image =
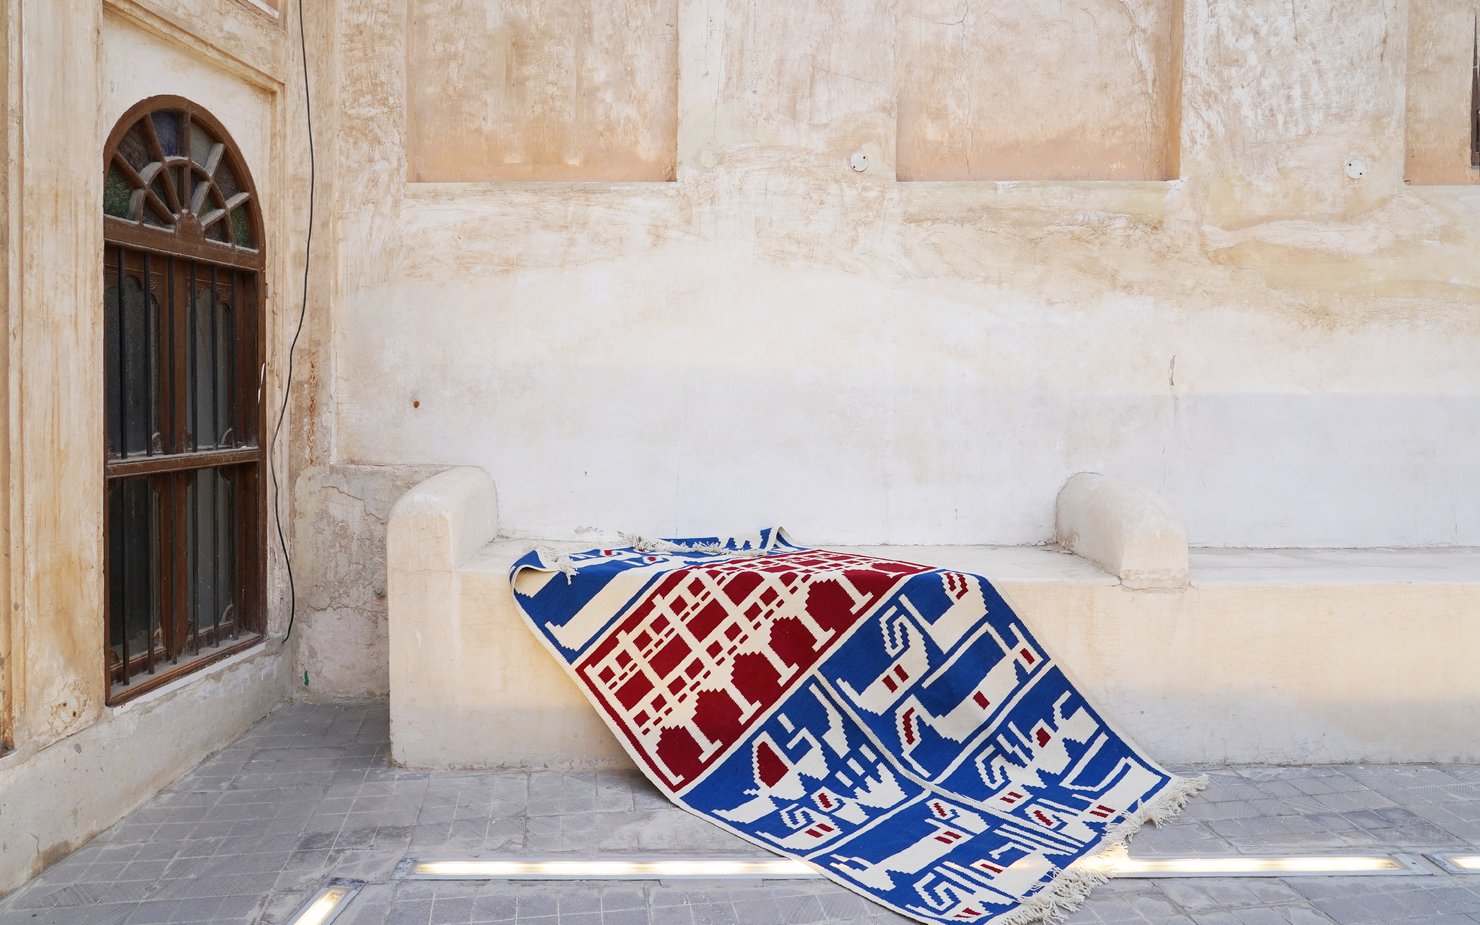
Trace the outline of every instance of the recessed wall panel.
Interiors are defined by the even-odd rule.
[[[902,0],[900,10],[898,118],[898,174],[902,180],[1164,179],[1176,177],[1181,34],[1179,2],[1165,0]]]
[[[1473,167],[1476,98],[1475,73],[1477,42],[1477,21],[1480,17],[1480,3],[1475,0],[1410,0],[1406,98],[1406,150],[1405,179],[1415,184],[1464,184],[1480,182],[1480,171]]]
[[[539,180],[662,181],[675,178],[677,106],[677,3],[667,0],[409,0],[406,144],[411,182],[463,182]]]

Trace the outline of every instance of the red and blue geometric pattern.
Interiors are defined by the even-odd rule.
[[[767,529],[749,540],[704,538],[593,550],[552,561],[534,551],[516,563],[511,576],[516,599],[536,633],[565,665],[641,769],[677,804],[759,845],[815,864],[833,880],[924,922],[1016,923],[1067,904],[1069,866],[1126,835],[1147,818],[1182,800],[1193,787],[1144,758],[1086,702],[985,578],[921,565],[794,546],[779,529]]]

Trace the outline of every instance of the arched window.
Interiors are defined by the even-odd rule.
[[[245,162],[223,127],[203,109],[180,97],[153,97],[129,109],[109,136],[104,153],[104,285],[106,416],[105,484],[106,657],[110,702],[117,702],[260,641],[264,625],[263,350],[263,226],[256,194]]]

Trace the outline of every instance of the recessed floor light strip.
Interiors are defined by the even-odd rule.
[[[1138,858],[1121,856],[1075,866],[1100,869],[1116,878],[1152,879],[1198,877],[1256,877],[1271,878],[1332,876],[1431,875],[1415,858],[1404,855],[1387,855],[1251,856],[1193,857],[1158,857]]]
[[[438,880],[664,880],[687,879],[815,879],[823,875],[807,862],[783,859],[688,858],[533,859],[407,858],[396,868],[397,879]],[[1407,855],[1252,856],[1131,858],[1123,856],[1082,863],[1075,867],[1099,869],[1116,878],[1364,876],[1387,875],[1428,875],[1432,872]]]
[[[1480,874],[1480,854],[1465,854],[1450,852],[1432,853],[1427,856],[1441,867],[1450,873],[1471,875]]]
[[[805,862],[783,859],[674,858],[670,859],[621,858],[617,859],[548,859],[526,860],[504,859],[407,859],[398,866],[395,876],[400,879],[465,880],[659,880],[682,879],[808,879],[822,877],[815,867]]]
[[[364,885],[365,881],[336,878],[328,881],[315,893],[307,899],[289,919],[287,925],[327,925],[335,920]]]

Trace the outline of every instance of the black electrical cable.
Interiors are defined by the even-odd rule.
[[[308,226],[306,235],[301,307],[296,329],[289,348],[282,402],[270,444],[268,459],[273,488],[273,500],[276,530],[284,560],[290,600],[289,620],[283,639],[284,645],[290,638],[296,614],[296,593],[290,556],[282,523],[280,491],[275,464],[275,451],[280,431],[286,416],[293,378],[294,353],[304,326],[308,303],[308,290],[314,215],[316,172],[311,105],[303,8],[303,0],[299,0],[298,13],[309,162]]]

